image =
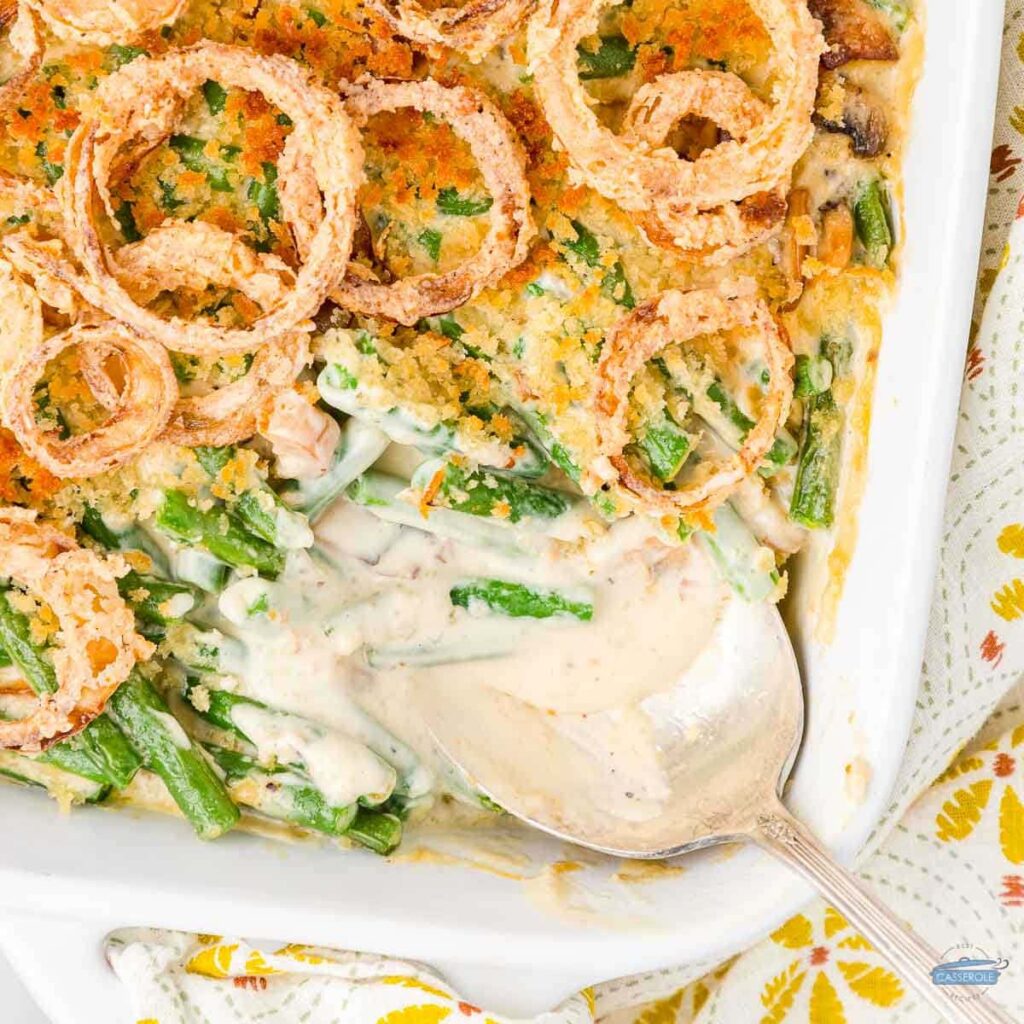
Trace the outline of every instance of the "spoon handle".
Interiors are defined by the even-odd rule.
[[[931,981],[930,971],[945,959],[901,922],[897,916],[866,889],[854,875],[838,864],[817,838],[788,812],[779,801],[776,806],[760,814],[749,838],[796,870],[816,886],[820,894],[872,943],[880,954],[887,958],[900,976],[913,987],[921,998],[952,1024],[1014,1024],[1011,1018],[979,988],[964,986],[937,986]]]

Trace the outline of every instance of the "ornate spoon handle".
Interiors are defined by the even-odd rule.
[[[915,989],[918,995],[952,1024],[1014,1024],[1010,1017],[991,999],[976,988],[961,986],[937,986],[931,981],[930,970],[942,961],[942,957],[904,924],[848,871],[837,863],[816,837],[791,815],[779,801],[776,806],[760,814],[749,838],[796,870],[816,886],[822,896],[842,913],[889,961],[898,974]]]

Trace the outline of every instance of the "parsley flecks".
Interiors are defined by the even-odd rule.
[[[139,241],[142,237],[137,227],[134,216],[134,211],[131,203],[124,201],[115,209],[115,219],[126,242],[130,243]]]
[[[578,58],[577,64],[580,81],[604,79],[624,76],[634,69],[636,58],[636,51],[621,34],[601,38],[599,46],[596,50],[590,50],[582,46],[577,47]]]
[[[107,48],[107,61],[112,71],[116,70],[142,56],[149,56],[149,52],[141,47],[113,44]]]
[[[247,197],[257,208],[264,224],[274,221],[279,220],[280,212],[279,198],[276,184],[277,178],[277,168],[271,163],[263,163],[262,168],[264,176],[264,181],[260,182],[255,179],[250,180],[247,190]]]
[[[173,134],[169,140],[170,148],[175,152],[188,170],[204,174],[212,190],[222,192],[230,192],[234,191],[227,174],[227,169],[213,161],[206,153],[206,140],[183,134]]]
[[[439,258],[442,241],[442,237],[441,233],[433,229],[428,228],[423,230],[418,236],[417,240],[421,246],[425,249],[432,260],[436,263]]]
[[[450,187],[440,189],[436,198],[436,208],[440,213],[451,216],[474,216],[488,212],[493,204],[493,197],[488,197],[481,199],[461,196],[455,188]]]
[[[157,183],[161,193],[158,199],[158,204],[164,212],[172,213],[185,204],[185,200],[179,199],[174,185],[165,181],[161,178],[157,178]]]
[[[41,141],[36,145],[35,154],[40,160],[41,166],[48,185],[52,187],[62,176],[64,172],[63,165],[51,162],[48,158],[48,153],[46,141]]]
[[[202,87],[203,94],[208,110],[212,115],[216,115],[222,112],[225,106],[227,95],[227,91],[217,82],[213,80],[207,80]]]

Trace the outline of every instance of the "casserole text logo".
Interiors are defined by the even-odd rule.
[[[977,986],[978,993],[996,984],[1002,971],[1008,967],[1008,960],[1004,958],[992,959],[983,951],[976,947],[966,944],[953,947],[945,952],[943,962],[931,969],[931,977],[933,984],[943,986]],[[963,993],[960,998],[971,998],[971,993]]]

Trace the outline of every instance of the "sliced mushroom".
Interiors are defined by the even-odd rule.
[[[836,119],[830,110],[819,109],[815,116],[816,123],[827,131],[845,134],[851,138],[853,151],[858,156],[864,158],[877,156],[884,150],[888,134],[888,122],[884,111],[876,98],[859,87],[848,82],[841,84],[843,98],[840,116]],[[829,88],[829,84],[823,75],[822,90]]]
[[[884,17],[865,0],[809,0],[809,9],[822,23],[828,48],[822,54],[821,63],[824,68],[833,69],[853,60],[871,60],[896,61],[899,55],[897,43]]]

